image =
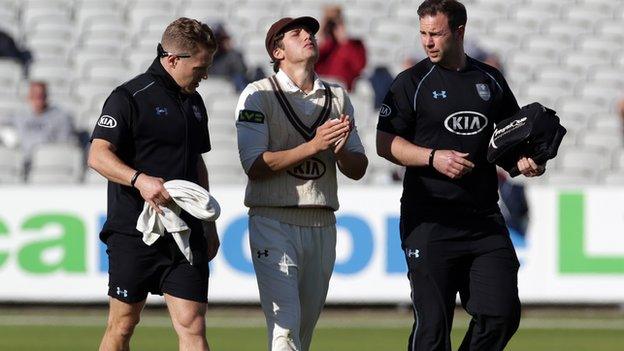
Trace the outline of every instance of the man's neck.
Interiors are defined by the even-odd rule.
[[[280,68],[290,79],[297,87],[307,94],[313,90],[315,77],[314,68],[314,64],[305,64],[293,65],[284,64]]]
[[[465,68],[466,66],[466,55],[462,48],[457,55],[451,55],[453,58],[447,61],[448,62],[440,63],[440,65],[447,69],[455,71],[459,71]]]

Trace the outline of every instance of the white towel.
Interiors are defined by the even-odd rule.
[[[190,246],[189,239],[191,231],[187,224],[179,217],[181,209],[183,209],[194,217],[204,221],[214,221],[220,216],[220,207],[217,201],[202,187],[192,182],[181,180],[172,180],[164,183],[164,186],[170,195],[173,201],[166,206],[159,206],[164,214],[160,215],[146,203],[142,211],[137,220],[136,229],[143,233],[143,241],[148,245],[152,245],[154,242],[165,234],[165,230],[171,234],[178,247],[190,263],[193,264],[193,258]]]

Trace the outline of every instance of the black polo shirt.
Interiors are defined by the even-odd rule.
[[[468,57],[466,67],[459,71],[453,71],[434,64],[427,58],[398,75],[386,96],[380,111],[377,130],[400,136],[418,146],[436,149],[449,149],[469,153],[468,159],[475,164],[475,168],[460,179],[453,180],[429,167],[407,167],[405,176],[402,203],[404,207],[426,210],[445,211],[456,209],[460,211],[486,211],[497,208],[498,195],[495,165],[487,162],[486,157],[489,140],[493,132],[494,124],[512,115],[520,109],[517,102],[501,73],[492,67]]]
[[[115,145],[117,156],[126,164],[151,176],[162,178],[166,181],[176,179],[181,179],[198,183],[197,163],[202,154],[210,150],[207,114],[202,98],[198,93],[184,94],[170,75],[163,68],[157,57],[147,71],[116,88],[107,99],[103,107],[101,115],[90,139],[104,139]],[[111,232],[140,235],[135,228],[137,219],[145,203],[137,189],[108,181],[108,206],[107,219],[101,234],[103,239]],[[192,227],[197,227],[197,223],[192,224],[187,222]]]

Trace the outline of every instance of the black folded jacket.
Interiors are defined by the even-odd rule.
[[[530,157],[538,164],[543,164],[548,160],[555,157],[562,140],[567,130],[560,124],[560,120],[555,111],[535,102],[523,107],[513,116],[498,123],[491,138],[488,149],[487,160],[491,163],[495,163],[507,171],[513,178],[520,173],[517,167],[517,161],[522,157]]]

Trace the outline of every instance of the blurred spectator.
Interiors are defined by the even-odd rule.
[[[242,53],[234,48],[230,36],[223,25],[220,23],[215,25],[213,31],[219,47],[213,58],[213,63],[209,71],[209,75],[227,78],[234,84],[237,91],[242,91],[250,81],[247,78],[247,70]]]
[[[525,236],[529,218],[529,210],[524,185],[510,181],[510,178],[504,170],[497,168],[497,172],[499,183],[499,193],[500,195],[499,204],[506,223],[509,229],[522,237]]]
[[[479,46],[476,42],[472,41],[467,41],[465,45],[465,51],[467,55],[477,60],[485,63],[497,69],[504,74],[503,66],[501,61],[498,55],[492,52],[486,50]]]
[[[319,32],[319,58],[316,65],[316,72],[322,76],[340,79],[346,86],[347,90],[352,91],[354,80],[360,75],[366,64],[366,50],[361,40],[348,37],[341,7],[336,5],[329,5],[324,8],[324,17],[321,22],[321,28]]]
[[[374,106],[376,109],[380,108],[387,93],[394,79],[394,77],[389,71],[387,67],[383,66],[376,66],[369,78],[369,80],[373,89],[374,95]]]
[[[28,76],[28,69],[31,62],[32,58],[30,51],[18,48],[13,38],[8,34],[0,29],[0,58],[8,58],[13,59],[17,61],[22,65],[25,78]]]
[[[47,83],[40,81],[31,81],[29,87],[28,99],[29,108],[16,113],[13,117],[12,123],[16,131],[19,146],[24,156],[26,164],[26,171],[28,171],[31,158],[34,151],[37,147],[44,144],[61,142],[66,143],[75,143],[75,137],[72,123],[72,119],[68,112],[56,107],[49,105],[47,98]]]

